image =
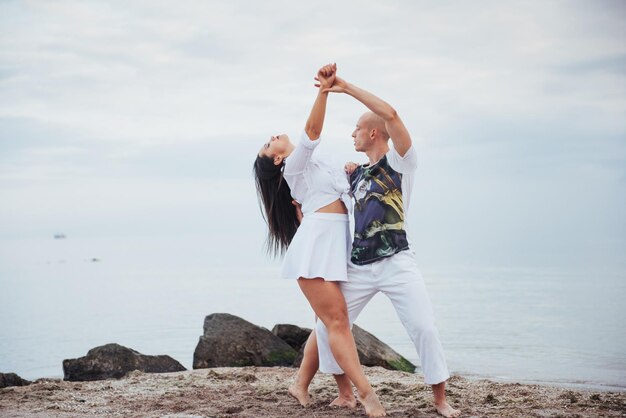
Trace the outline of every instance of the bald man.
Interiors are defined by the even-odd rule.
[[[390,299],[401,321],[412,340],[419,355],[425,380],[433,388],[435,407],[440,414],[446,417],[456,417],[461,414],[446,402],[445,385],[449,373],[436,327],[431,303],[407,236],[407,213],[417,165],[417,155],[408,132],[394,108],[378,97],[337,77],[333,86],[325,91],[348,94],[364,104],[370,111],[360,117],[352,134],[355,150],[366,154],[370,162],[362,165],[346,163],[346,171],[350,177],[351,193],[354,199],[354,238],[348,270],[348,281],[340,284],[345,297],[350,323],[354,322],[364,307],[376,293],[382,292]],[[309,403],[308,386],[319,366],[320,371],[334,374],[339,387],[339,396],[331,405],[353,407],[355,403],[351,385],[332,355],[326,329],[321,321],[317,321],[316,329],[307,342],[303,361],[290,392],[304,404]],[[388,143],[391,137],[393,149]]]

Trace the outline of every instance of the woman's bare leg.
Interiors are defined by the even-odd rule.
[[[296,374],[295,380],[289,388],[289,393],[297,399],[302,406],[308,406],[311,401],[309,393],[309,387],[311,382],[318,370],[319,366],[319,357],[315,330],[313,330],[306,341],[302,361]],[[352,388],[352,383],[344,373],[340,375],[333,375],[336,381],[340,395],[329,405],[334,406],[356,408],[356,400]]]
[[[297,280],[305,296],[318,317],[325,324],[329,334],[329,344],[334,357],[349,379],[353,382],[357,389],[359,401],[364,405],[367,414],[372,417],[378,417],[386,415],[384,410],[361,368],[353,336],[350,330],[346,302],[337,282],[327,282],[320,278],[312,279],[301,279]]]
[[[313,330],[307,339],[301,364],[296,374],[295,382],[289,387],[289,393],[297,399],[302,406],[307,406],[311,401],[308,391],[309,386],[319,367],[319,358],[315,330]]]

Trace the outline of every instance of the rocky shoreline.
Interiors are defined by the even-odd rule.
[[[302,357],[302,350],[311,330],[288,324],[277,324],[271,331],[229,314],[210,314],[205,319],[203,333],[194,352],[193,370],[186,370],[179,362],[167,355],[146,355],[114,343],[92,348],[85,357],[63,360],[64,379],[38,379],[33,382],[22,379],[13,373],[0,373],[0,417],[65,417],[88,416],[152,417],[345,417],[364,416],[362,407],[355,410],[339,409],[328,406],[336,394],[334,381],[330,375],[317,374],[311,388],[313,403],[304,409],[287,391]],[[603,392],[591,390],[574,390],[549,386],[476,380],[455,376],[450,379],[447,389],[450,403],[463,411],[463,416],[534,417],[626,417],[626,392]],[[384,343],[366,331],[354,326],[353,331],[360,359],[369,378],[390,416],[403,417],[438,416],[432,405],[432,392],[419,375],[414,374],[415,366]]]

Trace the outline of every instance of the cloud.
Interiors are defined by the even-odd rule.
[[[298,137],[315,95],[312,78],[318,65],[337,61],[342,76],[388,100],[398,110],[420,150],[423,201],[455,203],[453,213],[436,206],[420,214],[434,224],[453,224],[460,213],[472,213],[478,218],[462,228],[487,227],[492,216],[478,209],[484,204],[500,210],[502,229],[520,237],[522,244],[531,238],[520,231],[558,223],[567,205],[554,204],[559,210],[544,208],[543,201],[568,202],[578,207],[561,232],[579,222],[586,234],[615,243],[612,248],[625,248],[626,227],[614,216],[623,206],[626,153],[625,25],[626,9],[623,2],[476,3],[440,2],[323,2],[294,4],[278,1],[156,3],[152,2],[1,2],[0,6],[0,188],[14,205],[6,215],[28,225],[28,219],[16,213],[34,202],[25,191],[39,193],[48,183],[56,192],[46,196],[61,208],[70,208],[75,184],[83,191],[90,183],[109,191],[126,180],[127,197],[160,180],[171,185],[163,190],[181,200],[194,200],[203,187],[187,188],[183,185],[214,179],[216,187],[250,181],[250,162],[262,140],[280,131]],[[351,152],[350,132],[364,107],[348,96],[331,96],[323,144],[341,159],[360,159]],[[544,219],[537,223],[525,216],[520,224],[505,215],[517,207]],[[146,207],[164,205],[168,201],[156,192],[146,194]],[[102,207],[119,205],[119,216],[124,213],[123,199],[97,200]],[[588,222],[589,213],[602,213],[606,221]],[[225,212],[206,204],[203,209],[219,217]],[[128,205],[129,226],[140,213]],[[569,191],[570,184],[580,184],[581,196]],[[507,183],[520,193],[505,191]],[[503,237],[493,233],[492,244]],[[36,215],[44,224],[45,212]]]

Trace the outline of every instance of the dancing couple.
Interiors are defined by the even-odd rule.
[[[461,414],[446,402],[445,384],[449,374],[434,320],[431,304],[406,233],[406,218],[417,165],[417,154],[407,130],[393,107],[374,95],[338,77],[336,64],[329,64],[319,69],[316,77],[318,93],[299,141],[295,145],[286,134],[272,136],[259,150],[254,166],[257,190],[269,230],[268,243],[270,252],[277,254],[285,252],[282,274],[284,278],[296,280],[319,320],[305,345],[303,360],[289,392],[305,407],[310,401],[308,388],[316,372],[333,373],[340,394],[330,405],[354,408],[359,400],[369,417],[386,416],[385,411],[362,369],[350,328],[364,307],[376,293],[383,292],[391,301],[419,354],[426,384],[432,385],[435,407],[444,417],[456,417]],[[313,153],[319,144],[325,117],[327,100],[330,93],[348,94],[370,109],[359,118],[352,136],[356,151],[365,153],[369,160],[367,164],[348,163],[343,167],[334,166]],[[350,238],[349,213],[354,215],[354,240]],[[356,399],[351,385],[357,388]]]

